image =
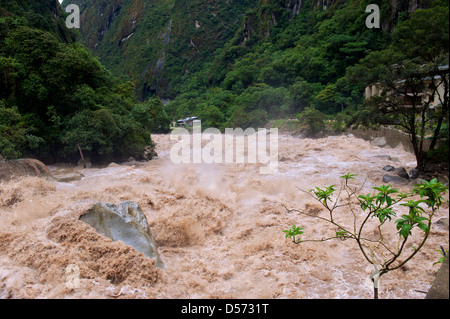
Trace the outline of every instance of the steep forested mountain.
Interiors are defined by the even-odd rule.
[[[139,96],[145,98],[155,93],[162,97],[171,95],[171,89],[182,81],[182,75],[200,70],[204,62],[209,60],[214,52],[232,38],[242,23],[242,18],[247,9],[253,7],[258,3],[254,0],[232,1],[204,1],[200,0],[186,1],[149,1],[137,0],[91,1],[77,0],[62,3],[74,3],[79,5],[82,13],[81,22],[81,32],[83,36],[83,43],[90,48],[101,61],[116,74],[124,74],[137,81]]]
[[[366,0],[241,0],[194,1],[168,0],[145,1],[141,0],[116,0],[112,1],[92,0],[66,0],[63,4],[76,3],[80,6],[82,14],[81,27],[82,40],[115,75],[126,76],[135,83],[140,100],[156,95],[163,99],[172,100],[167,109],[173,119],[194,114],[202,117],[206,124],[221,127],[225,125],[240,126],[259,125],[271,118],[296,114],[310,106],[327,113],[334,113],[360,103],[362,96],[359,88],[350,86],[343,80],[347,67],[354,65],[371,51],[381,49],[389,43],[391,33],[395,26],[419,8],[427,8],[434,4],[431,0],[372,1]],[[381,29],[368,29],[365,24],[368,4],[379,4],[381,13]]]

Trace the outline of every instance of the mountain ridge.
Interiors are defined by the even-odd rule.
[[[281,31],[291,24],[302,11],[329,11],[331,16],[335,9],[353,1],[331,0],[279,0],[275,1],[257,0],[234,1],[230,0],[204,1],[196,0],[192,1],[162,0],[147,2],[140,0],[64,0],[63,7],[70,3],[79,5],[81,13],[81,27],[82,41],[114,74],[129,77],[136,85],[138,97],[142,100],[155,95],[164,98],[174,99],[179,93],[179,84],[185,74],[198,72],[206,62],[210,62],[216,50],[223,48],[227,45],[249,47],[270,37],[274,27],[278,27]],[[383,8],[382,30],[390,32],[403,12],[409,14],[420,8],[428,7],[432,1],[428,0],[392,0],[389,8]],[[380,1],[356,1],[356,3],[376,3]]]

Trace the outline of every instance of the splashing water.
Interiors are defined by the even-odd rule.
[[[282,230],[301,223],[309,233],[319,236],[326,232],[326,228],[295,213],[288,214],[282,205],[321,213],[320,206],[298,188],[306,190],[338,183],[339,176],[350,172],[357,175],[356,183],[365,183],[365,191],[370,192],[372,187],[382,184],[383,166],[390,164],[396,166],[386,155],[397,158],[407,170],[415,166],[414,156],[400,148],[378,148],[361,139],[343,136],[311,140],[282,135],[279,139],[279,167],[274,175],[260,175],[257,164],[171,164],[169,153],[173,143],[167,135],[154,135],[159,158],[151,162],[81,170],[85,177],[80,181],[64,184],[33,177],[0,184],[0,298],[309,298],[372,298],[372,289],[366,280],[372,272],[353,242],[307,243],[297,246],[284,238]],[[151,260],[122,243],[113,243],[77,219],[95,202],[119,203],[126,200],[138,202],[146,214],[166,269],[156,269]],[[425,247],[407,266],[382,278],[380,285],[380,298],[422,298],[431,285],[438,268],[432,264],[440,258],[435,251],[440,245],[448,246],[448,230],[435,227]],[[77,269],[77,286],[68,285],[69,269]],[[448,216],[448,206],[437,212],[436,220]],[[400,190],[407,191],[412,187],[405,184]]]

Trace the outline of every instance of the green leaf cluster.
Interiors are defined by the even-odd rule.
[[[444,262],[448,255],[449,251],[448,248],[446,251],[441,245],[441,249],[437,250],[435,250],[441,254],[441,258],[437,262],[433,263],[433,266],[435,266],[435,265],[444,263]]]
[[[409,208],[409,215],[402,215],[401,218],[396,221],[397,226],[397,230],[399,230],[399,234],[406,239],[412,234],[411,231],[416,226],[428,234],[429,228],[425,222],[425,221],[429,221],[427,218],[422,216],[422,213],[425,211],[418,205],[421,203],[411,200],[406,203],[400,204],[401,205]]]
[[[360,208],[367,213],[367,217],[377,218],[382,226],[386,221],[390,221],[398,215],[394,208],[397,204],[408,208],[408,215],[405,214],[395,221],[396,227],[400,236],[407,240],[415,226],[427,234],[430,229],[429,224],[431,219],[423,216],[426,211],[421,205],[426,204],[433,212],[441,206],[445,201],[443,195],[448,191],[448,187],[438,182],[437,178],[430,181],[424,181],[420,184],[417,184],[410,193],[401,193],[390,185],[383,185],[372,188],[378,193],[357,196]],[[333,202],[331,198],[336,191],[336,184],[328,187],[322,188],[316,187],[310,191],[319,202],[330,211],[331,221],[333,224],[333,211],[336,206],[330,207],[328,202]],[[348,231],[340,227],[336,233],[336,238],[348,237]],[[349,173],[340,177],[345,180],[345,186],[349,188],[348,181],[355,178],[355,174]],[[295,229],[300,229],[295,226],[291,231],[283,231],[292,235]],[[420,196],[419,200],[407,199],[415,196]],[[305,229],[301,228],[302,232]]]
[[[336,185],[332,185],[328,187],[322,189],[318,187],[314,187],[316,188],[312,190],[310,190],[316,197],[324,206],[328,207],[328,202],[332,202],[331,196],[333,196],[335,191],[336,191],[335,186]]]
[[[285,237],[286,239],[290,239],[292,238],[294,242],[296,242],[296,238],[297,236],[301,236],[304,232],[303,231],[304,229],[295,225],[293,225],[291,229],[287,230],[283,230],[284,234],[285,232]]]

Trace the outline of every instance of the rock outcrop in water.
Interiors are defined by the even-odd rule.
[[[126,201],[118,205],[99,203],[96,204],[80,217],[80,219],[96,229],[100,233],[110,238],[114,241],[121,241],[130,246],[143,253],[148,257],[154,259],[157,267],[164,268],[164,265],[157,251],[157,246],[152,234],[145,215],[140,207],[136,202]]]
[[[52,171],[48,174],[48,178],[51,180],[62,183],[68,183],[76,181],[80,181],[84,176],[84,175],[77,171],[73,169],[59,169],[57,170]]]

